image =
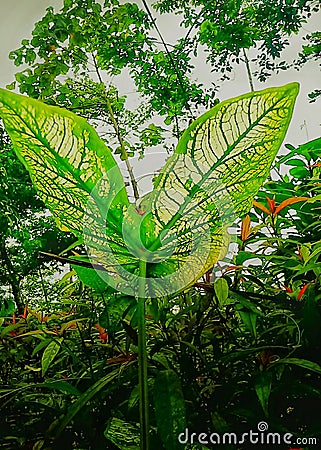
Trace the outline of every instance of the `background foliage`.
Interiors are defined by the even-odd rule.
[[[272,431],[290,432],[299,437],[320,436],[320,238],[320,138],[296,147],[286,145],[286,154],[278,158],[270,178],[261,189],[250,215],[237,224],[237,242],[232,258],[216,266],[213,273],[189,291],[170,300],[150,303],[148,314],[149,381],[153,448],[179,448],[173,432],[187,427],[195,432],[207,430],[241,432],[256,429],[258,418],[266,419]],[[137,378],[137,319],[134,305],[129,297],[101,288],[98,279],[90,279],[87,286],[80,282],[75,271],[65,267],[63,277],[51,277],[57,270],[57,263],[38,261],[38,250],[57,254],[72,244],[72,239],[57,230],[12,150],[5,134],[1,132],[0,228],[1,288],[1,423],[0,440],[2,448],[74,448],[78,449],[137,448],[138,399]],[[132,3],[106,1],[104,7],[92,0],[65,1],[63,9],[56,13],[51,7],[36,25],[31,38],[9,56],[17,66],[25,65],[12,85],[30,96],[70,109],[98,125],[102,136],[122,159],[132,155],[144,155],[146,149],[161,144],[169,150],[191,119],[219,100],[215,96],[219,86],[203,86],[192,77],[202,49],[206,50],[208,69],[219,72],[223,79],[228,78],[235,63],[253,67],[249,80],[264,80],[275,71],[287,69],[290,64],[281,59],[291,33],[297,33],[306,19],[320,6],[318,1],[276,2],[256,2],[158,1],[154,7],[160,13],[178,14],[187,33],[172,46],[162,45],[149,12]],[[320,54],[319,37],[317,32],[309,35],[295,64],[298,69]],[[120,77],[128,78],[139,95],[135,110],[117,88]],[[248,50],[257,47],[259,56],[249,62]],[[320,92],[316,91],[309,96],[315,102]],[[298,197],[306,198],[294,204],[291,199]],[[128,164],[128,183],[131,177],[131,168]]]

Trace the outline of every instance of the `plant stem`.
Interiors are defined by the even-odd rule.
[[[100,74],[98,66],[96,60],[95,55],[92,55],[96,71],[99,81],[104,88],[104,96],[106,101],[106,105],[108,110],[111,121],[119,142],[121,151],[121,157],[125,162],[127,170],[128,171],[135,199],[138,200],[140,196],[139,195],[137,183],[135,178],[131,164],[129,163],[129,159],[128,154],[126,150],[125,144],[120,131],[113,109],[106,90],[105,85]]]
[[[149,414],[148,389],[147,366],[146,330],[145,303],[145,291],[146,269],[146,261],[140,260],[139,270],[140,272],[138,306],[138,352],[139,374],[139,388],[140,410],[140,450],[149,450]]]
[[[118,124],[114,115],[112,107],[107,95],[106,93],[106,103],[107,107],[115,132],[116,132],[121,149],[121,156],[124,161],[125,161],[126,167],[128,171],[132,186],[135,199],[137,200],[139,199],[139,195],[137,183],[131,165],[130,165],[128,156],[122,136],[120,132]]]
[[[251,71],[249,62],[245,49],[243,49],[243,53],[245,61],[246,69],[247,69],[247,73],[249,81],[251,92],[254,92],[254,88],[253,79]]]

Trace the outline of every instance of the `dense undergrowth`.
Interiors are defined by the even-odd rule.
[[[199,433],[207,430],[245,432],[250,428],[255,429],[259,420],[265,420],[274,432],[290,432],[299,437],[318,437],[320,418],[320,258],[321,253],[319,203],[320,193],[320,139],[290,149],[288,154],[277,159],[272,177],[260,191],[251,213],[238,226],[236,251],[231,260],[216,266],[213,282],[207,277],[188,292],[170,299],[149,302],[147,314],[149,387],[151,395],[151,419],[153,448],[163,448],[157,431],[157,422],[167,424],[169,409],[163,405],[164,417],[154,416],[154,404],[163,401],[152,388],[159,371],[169,370],[178,389],[166,393],[173,409],[186,408],[179,425]],[[109,442],[108,448],[117,448],[117,426],[124,439],[128,433],[123,422],[138,423],[137,338],[135,308],[130,298],[113,292],[98,293],[82,284],[73,272],[68,272],[59,283],[59,293],[54,312],[42,307],[25,309],[22,315],[1,319],[1,399],[1,444],[3,448],[32,448],[35,443],[47,438],[51,448],[106,449],[104,433],[107,423],[112,423],[115,446]],[[287,168],[287,174],[280,176],[280,164]],[[300,202],[292,203],[291,198],[303,197]]]

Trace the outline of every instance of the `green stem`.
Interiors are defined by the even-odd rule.
[[[251,92],[254,92],[254,87],[252,75],[250,67],[250,65],[245,49],[243,49],[243,51],[245,62],[248,78],[250,86]]]
[[[140,419],[140,438],[141,436],[140,447],[141,450],[149,450],[149,413],[148,390],[147,367],[146,329],[145,304],[146,297],[145,292],[146,268],[146,261],[140,260],[140,266],[139,264],[140,273],[138,307],[138,352],[139,374]]]
[[[128,155],[124,141],[117,121],[110,101],[108,97],[108,93],[107,93],[105,85],[100,74],[96,59],[93,53],[93,60],[96,71],[99,81],[104,88],[104,96],[106,101],[106,105],[110,116],[111,121],[119,142],[121,151],[121,157],[125,162],[127,170],[128,171],[134,194],[135,200],[138,200],[140,196],[139,195],[138,187],[131,164],[130,164]]]

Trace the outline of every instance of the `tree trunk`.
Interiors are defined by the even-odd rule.
[[[0,256],[4,264],[5,268],[7,281],[11,288],[14,299],[18,312],[18,314],[22,314],[24,310],[24,305],[21,298],[20,289],[20,278],[18,274],[17,274],[8,254],[7,249],[5,243],[5,239],[3,236],[0,240]]]

